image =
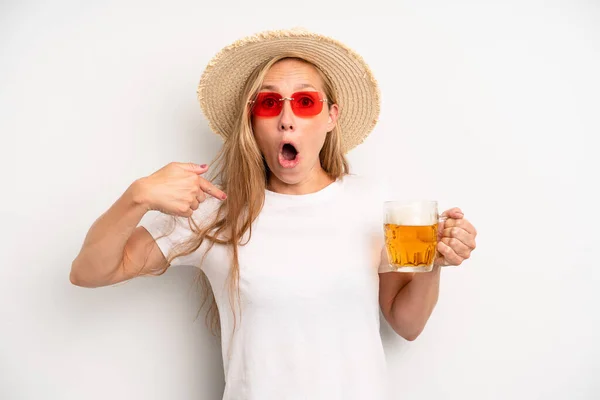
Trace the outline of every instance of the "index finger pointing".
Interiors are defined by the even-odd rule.
[[[200,184],[200,189],[204,192],[220,200],[225,200],[228,196],[222,191],[211,183],[207,181],[203,180]]]

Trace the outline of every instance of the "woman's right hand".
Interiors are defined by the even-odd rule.
[[[150,175],[136,181],[136,197],[150,210],[156,210],[166,214],[185,217],[190,217],[193,213],[206,198],[207,194],[221,200],[226,200],[226,194],[200,175],[202,175],[209,169],[206,165],[199,165],[192,163],[182,163],[172,162]]]

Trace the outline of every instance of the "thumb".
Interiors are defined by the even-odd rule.
[[[463,219],[464,215],[460,208],[455,207],[445,211],[440,215],[445,219],[448,218],[458,219]]]
[[[184,169],[184,170],[198,174],[202,174],[208,170],[208,168],[206,164],[199,165],[194,163],[189,162],[191,163],[184,163],[179,165]]]

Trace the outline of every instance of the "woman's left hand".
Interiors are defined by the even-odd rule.
[[[440,266],[457,266],[470,257],[472,251],[476,248],[476,244],[475,240],[477,232],[473,225],[465,218],[463,212],[458,208],[452,208],[442,213],[442,217],[446,217],[445,221],[440,223],[438,235],[438,247],[437,245],[438,254],[435,261],[435,265]]]

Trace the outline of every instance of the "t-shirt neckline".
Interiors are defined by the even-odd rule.
[[[286,205],[295,205],[310,204],[324,201],[328,199],[340,190],[343,184],[343,178],[339,178],[333,182],[316,192],[305,194],[284,194],[265,189],[265,201],[271,204]]]

